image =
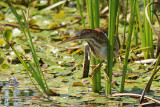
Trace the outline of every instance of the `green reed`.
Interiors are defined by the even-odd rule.
[[[91,29],[98,28],[99,28],[99,0],[87,0],[87,7],[88,19],[89,25]],[[92,90],[95,92],[99,92],[101,88],[101,79],[100,70],[94,72],[96,72],[96,73],[92,79]],[[94,65],[98,64],[100,62],[94,58],[92,54],[91,56],[91,64]]]
[[[24,55],[20,55],[11,44],[7,41],[7,42],[11,47],[14,52],[17,56],[18,58],[25,68],[27,72],[32,83],[39,92],[43,95],[43,93],[48,94],[46,95],[50,95],[50,90],[44,77],[44,75],[40,66],[34,45],[32,41],[32,38],[31,33],[29,29],[29,26],[24,13],[22,9],[22,12],[21,10],[22,20],[21,19],[17,13],[15,8],[12,3],[8,2],[10,7],[10,8],[15,16],[20,26],[20,28],[24,34],[26,38],[25,38],[27,42],[31,52],[34,63],[35,69],[31,63],[26,59]],[[24,57],[26,60],[25,62],[21,56],[24,56]],[[22,21],[23,19],[25,27],[23,25]],[[40,90],[41,88],[42,90],[42,91]],[[36,85],[37,84],[39,85]]]
[[[141,99],[140,97],[140,102],[142,102],[144,98],[145,93],[150,90],[150,87],[154,78],[156,74],[159,70],[157,69],[160,62],[160,54],[159,54],[155,65],[153,71],[152,75],[151,75],[150,79],[146,85],[146,86],[143,91],[142,94]],[[157,72],[157,70],[158,70],[158,71]]]
[[[99,22],[99,0],[92,0],[92,7],[94,7],[92,11],[93,11],[94,23],[94,28],[99,28],[100,27]],[[99,70],[95,71],[96,73],[94,77],[92,79],[93,86],[92,89],[94,92],[99,92],[101,89],[101,73],[100,68]],[[100,63],[100,60],[96,60],[96,65]]]
[[[127,68],[129,54],[131,43],[132,33],[134,22],[135,12],[136,0],[130,0],[129,3],[130,3],[131,11],[131,15],[129,23],[129,29],[128,34],[126,47],[125,56],[123,70],[122,78],[120,92],[123,92],[124,91],[125,79]]]
[[[123,39],[122,47],[124,48],[125,44],[126,36],[125,37],[126,33],[126,30],[127,18],[128,5],[128,0],[126,0],[126,4],[125,13],[124,12],[125,16],[124,14],[125,17],[124,22],[124,26]]]
[[[138,0],[136,0],[136,13],[138,18],[138,22],[140,34],[141,40],[141,48],[145,48],[145,37],[143,31],[143,27],[141,17],[139,6]],[[146,50],[141,51],[145,54]]]
[[[113,59],[113,55],[114,39],[114,35],[116,28],[115,30],[116,24],[116,18],[118,10],[119,0],[109,0],[109,24],[108,37],[108,41],[107,45],[108,43],[107,56],[107,68],[106,66],[107,71],[106,72],[109,78],[106,82],[105,89],[105,93],[107,94],[111,94],[111,89],[112,75]]]
[[[133,36],[134,34],[134,45],[138,45],[138,17],[136,15],[136,18],[133,29],[134,33]]]
[[[151,49],[146,51],[144,55],[146,59],[147,58],[153,58],[154,56],[153,41],[152,31],[150,26],[145,15],[145,8],[148,3],[150,3],[150,0],[144,0],[144,29],[142,30],[146,31],[144,33],[145,39],[144,43],[145,41],[145,47],[149,47],[147,46],[151,47]],[[151,21],[152,23],[152,18],[153,20],[152,16],[153,18],[153,14],[150,12],[153,11],[153,8],[149,7],[148,10],[148,14]]]
[[[80,3],[79,4],[79,0],[75,0],[77,1],[77,5],[79,10],[82,22],[84,28],[86,28],[86,26],[83,15]]]

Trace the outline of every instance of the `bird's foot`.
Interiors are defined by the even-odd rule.
[[[96,71],[99,69],[101,69],[99,68],[103,65],[101,64],[106,60],[102,60],[97,66],[96,64],[96,67],[92,70],[91,75],[92,76],[91,79],[96,75]]]

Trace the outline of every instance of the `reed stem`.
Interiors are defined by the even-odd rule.
[[[116,18],[118,9],[119,1],[120,0],[109,0],[109,28],[108,33],[109,31],[108,36],[108,41],[107,45],[108,43],[107,54],[107,65],[106,70],[107,70],[106,72],[109,78],[109,79],[110,80],[106,81],[105,86],[105,93],[107,94],[111,94],[111,90],[112,74],[113,59],[113,55],[114,39],[114,33],[116,29],[115,30],[116,22]]]
[[[130,0],[129,4],[130,2],[131,11],[131,15],[129,23],[129,28],[127,40],[126,50],[124,62],[123,71],[121,85],[120,92],[123,92],[124,91],[125,79],[127,68],[129,54],[131,43],[132,33],[134,22],[135,10],[136,0]]]

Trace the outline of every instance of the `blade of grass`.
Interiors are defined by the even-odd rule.
[[[116,24],[115,37],[117,37],[119,40],[118,36],[118,32],[119,20],[120,9],[120,5],[118,5],[118,10],[116,20]],[[118,1],[121,2],[121,0]]]
[[[30,76],[29,71],[32,75],[43,91],[45,93],[48,95],[50,94],[50,91],[45,79],[39,63],[38,61],[38,57],[37,57],[36,53],[32,40],[31,34],[29,30],[29,27],[27,22],[23,11],[22,12],[22,19],[24,20],[25,28],[24,28],[20,18],[17,13],[13,5],[11,5],[13,4],[9,2],[9,5],[12,11],[16,17],[20,26],[21,26],[21,30],[22,30],[26,38],[26,40],[29,46],[30,50],[31,51],[35,66],[36,66],[36,70],[34,70],[30,63],[28,63],[31,68],[31,69],[27,66],[24,67],[28,70],[29,70],[28,75]],[[31,79],[33,78],[29,78]],[[30,80],[32,81],[34,80]]]
[[[92,5],[93,7],[92,2],[92,0],[86,0],[87,2],[87,7],[88,19],[89,25],[91,29],[94,29],[94,23],[93,10],[92,12],[93,8]]]
[[[123,92],[124,91],[125,79],[127,69],[128,59],[130,48],[131,43],[132,33],[134,22],[135,10],[136,0],[130,0],[131,14],[129,25],[128,37],[127,38],[126,52],[124,62],[123,71],[121,85],[120,92]]]
[[[26,69],[27,73],[30,74],[30,69],[24,61],[20,56],[13,46],[7,41],[6,41],[10,46],[16,55],[17,57]],[[36,86],[31,77],[31,75],[29,75],[29,77],[32,83],[35,87],[40,93],[42,96],[43,94],[42,93],[37,86]]]
[[[144,18],[144,29],[145,33],[144,34],[146,35],[144,35],[146,39],[145,40],[145,47],[149,46],[149,29],[148,22],[145,16]],[[145,59],[149,58],[149,50],[146,50],[145,57]],[[144,9],[146,5],[148,1],[149,0],[144,0]],[[144,12],[145,14],[145,9]]]
[[[97,0],[86,0],[87,6],[88,20],[90,28],[93,29],[96,27],[97,29],[99,26],[99,1]],[[92,79],[92,90],[95,92],[99,92],[101,88],[101,81],[100,70],[98,71],[96,71],[96,73]],[[91,56],[91,64],[93,65],[95,65],[100,62],[94,58],[92,54]]]
[[[29,74],[30,72],[34,78],[37,82],[41,88],[42,89],[46,92],[48,92],[44,89],[47,89],[43,86],[45,86],[43,81],[41,77],[41,76],[38,75],[36,71],[31,64],[23,54],[22,54],[25,59],[26,59],[27,63],[25,64],[28,64],[29,68],[29,72],[30,70]]]
[[[99,28],[100,24],[99,26],[99,0],[92,0],[92,4],[93,6],[91,7],[94,7],[92,11],[93,11],[94,21],[94,28]],[[101,89],[101,69],[99,68],[96,72],[95,76],[92,78],[92,80],[95,85],[96,90],[95,88],[94,91],[95,89],[98,93]],[[100,63],[100,62],[101,61],[96,59],[96,65]]]
[[[108,41],[107,45],[108,43],[107,54],[107,65],[106,70],[107,68],[107,74],[109,78],[109,81],[106,81],[105,92],[107,94],[111,94],[111,89],[112,73],[113,59],[113,55],[114,39],[114,35],[116,23],[116,18],[118,9],[119,1],[120,0],[109,0],[109,30],[108,37]]]
[[[37,69],[36,69],[38,74],[39,74],[40,77],[41,75],[43,82],[44,80],[45,85],[44,83],[46,90],[47,88],[48,93],[49,92],[49,88],[47,84],[42,71],[38,60],[38,55],[37,57],[36,51],[33,44],[31,35],[28,24],[25,17],[24,13],[22,10],[22,15],[26,28],[26,30],[28,34],[31,48],[32,52],[31,50],[32,54],[32,56],[34,60],[34,64],[35,63]]]
[[[60,5],[64,4],[66,1],[67,0],[62,0],[64,1],[60,1],[50,6],[36,12],[31,14],[31,16],[32,16],[43,13],[44,12],[50,10],[59,6]]]
[[[151,75],[150,79],[147,84],[142,93],[142,95],[140,99],[140,103],[142,103],[144,98],[144,96],[147,91],[150,87],[154,78],[155,74],[159,71],[158,69],[160,68],[157,69],[158,66],[160,61],[160,54],[159,54],[155,65],[153,70],[152,77]]]
[[[126,4],[125,14],[125,18],[124,22],[125,20],[124,26],[123,39],[122,47],[124,48],[125,44],[126,40],[125,42],[126,38],[126,35],[125,37],[126,32],[126,28],[127,18],[128,4],[128,0],[126,0],[127,3]]]
[[[28,23],[27,22],[23,11],[21,11],[23,20],[24,20],[25,25],[27,33],[28,33],[29,38],[29,42],[28,43],[31,49],[32,56],[34,60],[36,66],[36,70],[40,71],[39,70],[39,66],[40,67],[37,57],[35,49],[33,44],[32,39],[28,25]],[[39,74],[40,76],[40,72],[38,72]],[[17,18],[19,18],[18,16]]]
[[[150,33],[149,36],[149,46],[151,46],[150,54],[151,58],[154,58],[154,53],[153,40],[153,33],[150,25],[149,24],[148,22],[150,32],[148,33]],[[152,24],[153,22],[153,12],[151,11],[154,11],[154,5],[151,5],[149,13],[150,13],[150,16],[149,17],[151,21]],[[152,2],[154,2],[154,0],[150,0],[150,4]],[[145,16],[146,16],[146,15],[145,14]]]
[[[82,12],[81,6],[80,5],[79,0],[75,0],[77,1],[78,10],[79,10],[82,22],[84,28],[86,28],[85,22],[84,19]]]
[[[153,40],[152,31],[150,26],[145,15],[145,9],[144,9],[144,13],[145,19],[144,17],[145,23],[144,25],[146,26],[144,28],[146,40],[146,42],[145,40],[146,44],[145,42],[146,46],[151,46],[151,50],[147,50],[146,54],[146,58],[148,58],[152,57],[153,59],[154,55],[153,44]],[[153,18],[151,18],[151,11],[150,13],[151,9],[149,6],[147,9],[148,15],[151,20],[151,23]],[[150,0],[144,0],[144,8],[145,8],[148,3],[150,3]],[[153,8],[152,9],[153,11]],[[153,17],[153,14],[152,15]]]
[[[134,30],[134,44],[137,45],[138,45],[138,19],[136,15],[136,21],[134,25],[133,32]]]
[[[145,8],[145,14],[149,24],[150,24],[150,28],[151,27],[153,32],[158,36],[157,50],[156,56],[156,58],[158,54],[159,56],[159,48],[160,40],[159,42],[160,38],[160,35],[159,34],[155,29],[152,24],[152,21],[150,19],[154,16],[150,17],[149,16],[148,11],[148,7],[153,5],[154,4],[160,4],[157,2],[153,2],[148,4],[147,5]],[[148,83],[146,87],[148,88],[144,91],[148,90],[147,91],[151,90],[150,89],[150,87],[152,83],[152,79],[150,82],[151,83]],[[153,71],[153,73],[154,75],[155,71]],[[159,20],[158,19],[158,21],[159,21]],[[151,78],[152,78],[152,77],[151,76]],[[142,99],[142,98],[141,97],[141,99]],[[152,76],[153,76],[153,75],[152,75]]]
[[[44,83],[41,77],[37,75],[37,73],[33,67],[27,59],[25,58],[27,61],[27,63],[31,69],[29,70],[32,75],[39,85],[40,86],[44,93],[48,93],[48,89],[47,91]]]
[[[138,0],[136,0],[136,11],[138,19],[138,24],[139,22],[138,26],[139,25],[140,34],[141,38],[141,48],[145,48],[146,43],[145,45],[145,39],[146,39],[143,32],[142,23],[140,12]],[[145,54],[143,55],[146,56],[145,52],[146,54],[146,50],[141,51]]]
[[[91,7],[94,7],[92,11],[93,11],[94,21],[94,28],[99,28],[99,0],[91,0],[94,2],[92,4],[94,5]]]

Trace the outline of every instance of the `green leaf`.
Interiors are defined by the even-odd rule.
[[[8,64],[2,64],[1,67],[3,69],[9,69],[10,68]]]
[[[4,34],[4,38],[8,41],[10,42],[12,39],[12,30],[6,30]]]
[[[6,43],[4,39],[2,38],[0,38],[0,46],[4,46]]]
[[[0,64],[2,64],[4,60],[4,58],[0,57]]]

